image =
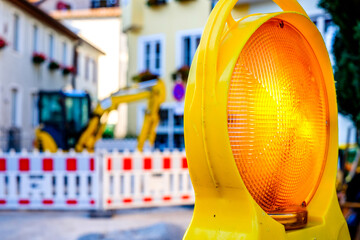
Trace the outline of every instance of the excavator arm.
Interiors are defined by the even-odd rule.
[[[79,152],[84,150],[93,151],[95,146],[96,141],[100,139],[104,131],[106,124],[108,115],[112,110],[116,110],[120,104],[125,103],[133,102],[145,99],[148,99],[147,109],[146,109],[143,126],[140,134],[138,138],[138,150],[142,151],[145,141],[149,140],[150,144],[153,145],[156,137],[156,128],[159,122],[159,112],[160,106],[165,100],[165,86],[162,80],[152,80],[136,84],[131,87],[122,89],[100,102],[95,109],[87,127],[80,137],[74,149]]]

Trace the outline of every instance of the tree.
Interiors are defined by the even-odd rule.
[[[360,6],[360,0],[349,0],[345,1],[341,0],[320,0],[319,6],[325,9],[331,16],[334,23],[338,26],[333,45],[333,52],[335,59],[334,75],[336,83],[336,87],[338,103],[338,107],[340,112],[351,117],[357,129],[357,142],[359,143],[360,136],[359,132],[360,128],[360,16],[359,12]]]

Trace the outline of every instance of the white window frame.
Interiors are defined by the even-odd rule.
[[[176,34],[176,51],[175,55],[176,59],[175,58],[176,67],[179,68],[183,66],[185,64],[184,59],[185,58],[184,53],[184,43],[183,39],[186,37],[190,37],[191,41],[191,57],[190,64],[191,64],[197,48],[196,43],[196,39],[198,36],[202,36],[203,31],[202,27],[197,29],[193,29],[178,31]]]
[[[150,68],[148,69],[151,73],[156,74],[160,76],[164,76],[165,64],[165,48],[166,50],[165,35],[163,34],[155,34],[157,35],[152,35],[139,37],[138,42],[138,73],[142,72],[146,70],[145,58],[146,44],[150,44],[151,45],[150,50]],[[156,43],[160,43],[160,67],[158,70],[155,66],[156,58],[155,52],[156,50]]]

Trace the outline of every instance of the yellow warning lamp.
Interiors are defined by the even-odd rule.
[[[190,71],[185,102],[185,140],[190,172],[196,195],[196,200],[193,219],[183,239],[309,239],[313,240],[350,239],[347,226],[338,203],[335,188],[338,144],[337,127],[337,110],[335,90],[332,69],[324,42],[316,27],[296,0],[273,0],[285,11],[271,14],[254,14],[235,21],[232,17],[231,11],[237,0],[220,0],[210,15]]]

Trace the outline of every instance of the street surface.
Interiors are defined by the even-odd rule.
[[[0,239],[5,240],[106,240],[156,240],[173,240],[181,239],[192,217],[193,207],[164,207],[162,208],[139,209],[133,210],[120,210],[111,218],[90,218],[88,212],[84,211],[0,211]]]

